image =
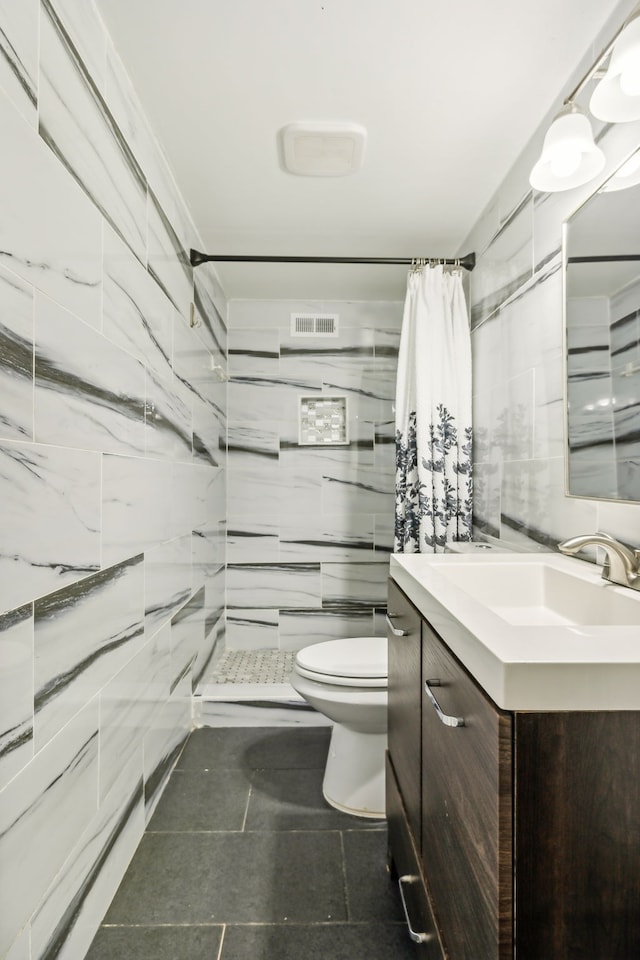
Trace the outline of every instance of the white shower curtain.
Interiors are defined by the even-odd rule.
[[[396,396],[396,478],[395,553],[442,552],[447,542],[470,540],[472,533],[472,505],[471,348],[469,323],[460,270],[448,272],[439,264],[412,268],[408,277],[398,361]]]

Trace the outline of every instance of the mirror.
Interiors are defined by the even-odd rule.
[[[640,502],[640,153],[639,149],[617,172],[568,219],[564,232],[565,346],[567,441],[566,475],[568,496]]]

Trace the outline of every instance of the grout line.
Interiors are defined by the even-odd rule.
[[[217,956],[217,960],[220,960],[222,953],[225,937],[227,925],[224,923],[221,935],[219,948]]]
[[[246,825],[248,814],[249,806],[252,794],[253,788],[252,784],[250,782],[249,788],[244,814],[243,820],[240,832],[245,832]]]
[[[349,901],[346,866],[346,853],[344,845],[344,835],[342,830],[339,831],[340,838],[341,854],[342,854],[341,861],[343,884],[343,892],[347,922],[351,922],[351,910]]]

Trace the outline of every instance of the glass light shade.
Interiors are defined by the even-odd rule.
[[[530,175],[530,183],[534,189],[544,192],[556,192],[579,186],[594,178],[605,166],[605,156],[595,144],[589,119],[574,105],[570,104],[556,116],[545,137],[540,158],[533,168]]]
[[[625,122],[640,119],[640,12],[627,23],[614,46],[607,71],[596,87],[590,101],[590,111],[599,119],[609,122]]]

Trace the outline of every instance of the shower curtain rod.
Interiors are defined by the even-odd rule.
[[[346,257],[266,256],[224,255],[208,255],[191,248],[190,253],[190,264],[195,267],[207,262],[298,263],[342,264],[403,265],[411,266],[423,260],[424,262],[435,261],[439,263],[463,267],[469,271],[473,271],[476,261],[475,251],[459,258],[360,258]]]
[[[583,256],[571,256],[567,258],[567,263],[571,264],[580,263],[618,262],[627,262],[640,261],[640,254],[622,254],[620,255]]]

